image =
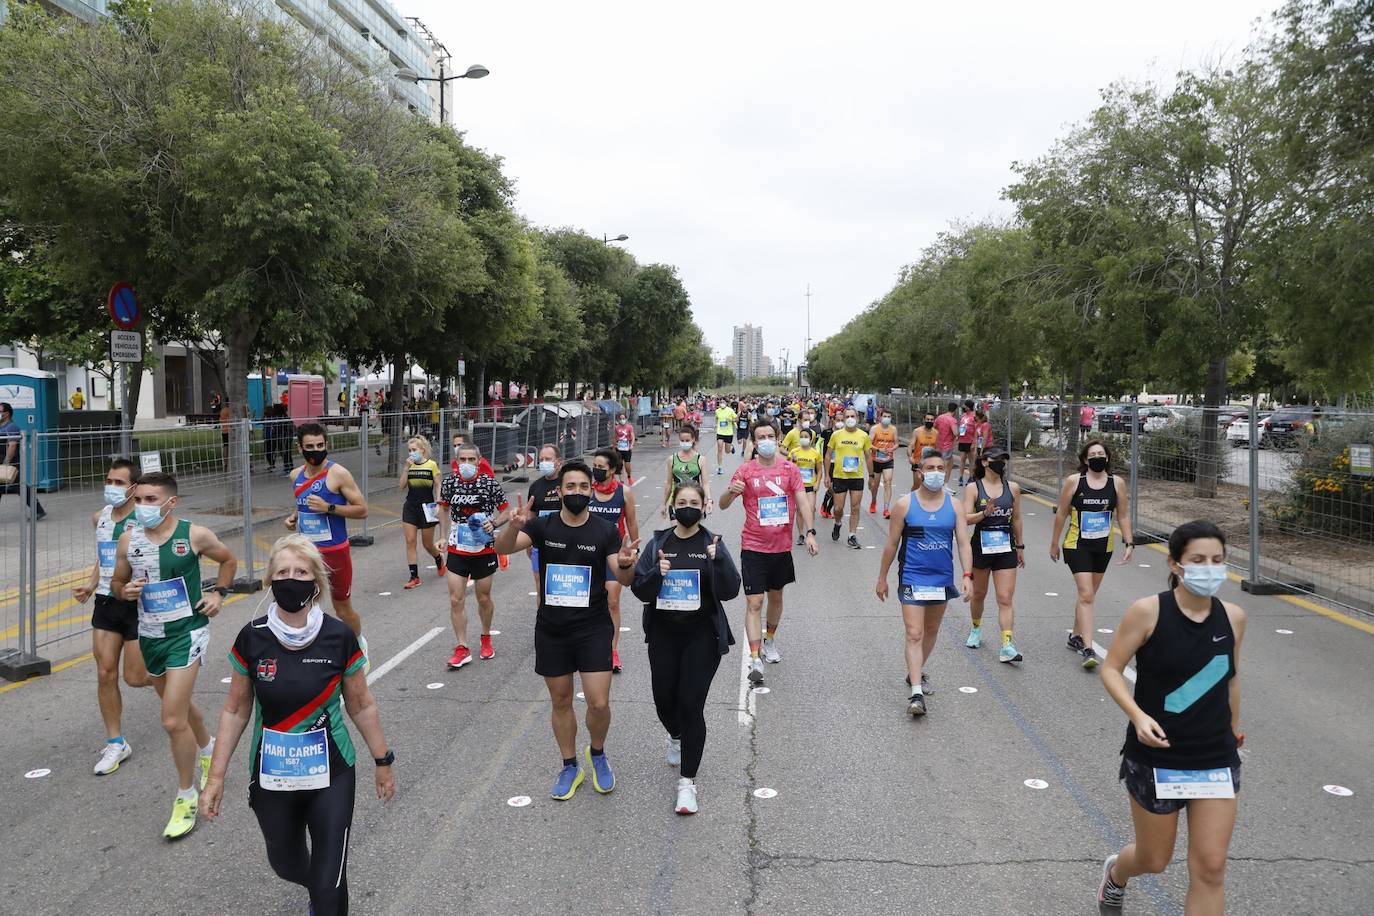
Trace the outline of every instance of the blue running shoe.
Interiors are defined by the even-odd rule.
[[[614,788],[614,776],[607,757],[604,753],[600,755],[592,755],[589,746],[585,752],[587,767],[591,772],[594,787],[598,793],[605,794],[610,793]]]
[[[1013,643],[1009,641],[1002,646],[999,652],[999,661],[1003,663],[1021,662],[1023,658],[1022,654],[1017,651]]]
[[[966,641],[966,647],[975,649],[981,647],[981,627],[971,627],[969,635]]]
[[[556,800],[567,800],[573,797],[574,793],[583,780],[584,776],[582,769],[575,764],[562,766],[550,796]]]

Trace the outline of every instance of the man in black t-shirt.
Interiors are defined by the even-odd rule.
[[[562,463],[560,450],[556,445],[549,443],[542,446],[539,453],[538,466],[541,476],[533,480],[528,487],[527,496],[532,503],[533,516],[540,517],[557,513],[562,507],[558,473]],[[537,549],[531,547],[527,552],[531,562],[531,567],[537,590],[540,586],[540,579]]]
[[[535,672],[544,677],[553,705],[553,730],[564,762],[551,794],[557,800],[570,799],[585,777],[576,757],[577,722],[573,707],[574,675],[580,673],[587,706],[586,723],[591,740],[585,757],[596,790],[604,794],[614,789],[614,777],[603,749],[610,722],[609,696],[611,680],[613,631],[605,584],[608,573],[624,586],[631,585],[638,543],[621,538],[615,526],[588,513],[592,492],[592,472],[582,461],[571,461],[559,468],[557,490],[562,504],[559,512],[538,517],[534,498],[513,512],[508,525],[496,536],[495,549],[504,556],[533,546],[539,549],[538,605],[535,634]]]

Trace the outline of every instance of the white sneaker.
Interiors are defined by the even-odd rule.
[[[774,639],[764,638],[762,645],[761,654],[763,659],[768,662],[774,664],[779,663],[782,659],[776,648]]]
[[[697,788],[692,780],[687,778],[679,778],[677,785],[677,794],[675,810],[678,815],[692,815],[698,812],[697,793]]]
[[[760,686],[764,683],[763,667],[761,659],[757,658],[753,658],[750,664],[750,668],[747,676],[750,683],[754,686]]]
[[[667,754],[667,764],[674,767],[680,766],[681,762],[681,743],[680,739],[673,739],[668,739]]]
[[[107,775],[117,770],[122,762],[131,756],[131,748],[125,740],[118,743],[106,743],[99,759],[94,768],[94,775]]]

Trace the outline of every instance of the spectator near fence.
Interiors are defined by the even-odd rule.
[[[20,452],[21,438],[21,430],[13,420],[13,409],[10,403],[0,401],[0,447],[3,451],[3,458],[0,462],[0,493],[14,493],[19,487],[22,473]],[[35,509],[39,520],[43,519],[46,513],[41,504],[34,495],[34,489],[31,487],[25,491],[26,504]],[[6,467],[14,467],[14,472],[5,471]]]

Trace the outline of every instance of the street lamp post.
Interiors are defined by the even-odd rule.
[[[459,79],[480,79],[486,77],[491,72],[484,65],[474,64],[468,67],[464,73],[445,75],[446,58],[439,58],[439,77],[429,77],[421,76],[410,68],[402,68],[396,71],[396,78],[412,82],[436,82],[440,84],[439,100],[440,106],[440,125],[446,124],[445,86],[448,82]]]
[[[613,242],[623,242],[628,240],[629,236],[623,233],[613,238],[608,237],[606,234],[603,234],[603,244],[609,244]]]

